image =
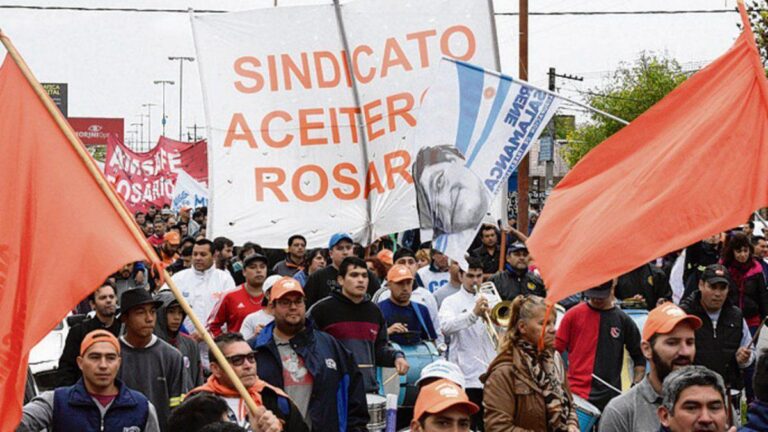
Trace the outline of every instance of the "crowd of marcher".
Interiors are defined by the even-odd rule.
[[[419,239],[418,230],[381,238],[364,248],[344,232],[331,235],[326,248],[310,249],[301,232],[289,237],[284,250],[267,249],[252,241],[238,246],[225,237],[206,238],[206,208],[182,208],[178,214],[151,206],[146,213],[136,213],[135,219],[186,300],[259,408],[252,413],[159,273],[152,263],[129,263],[117,271],[72,311],[87,317],[69,330],[58,366],[56,388],[42,393],[25,405],[19,431],[354,431],[385,430],[385,393],[398,394],[397,428],[415,431],[688,431],[768,430],[768,359],[758,348],[768,344],[768,333],[761,337],[768,309],[766,241],[751,224],[717,235],[643,265],[626,274],[568,298],[547,311],[546,287],[526,246],[526,232],[483,225],[466,258],[466,270]]]

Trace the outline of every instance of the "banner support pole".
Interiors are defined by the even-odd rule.
[[[147,257],[151,259],[153,263],[159,263],[160,259],[153,247],[149,244],[125,205],[118,197],[116,193],[100,171],[92,158],[77,137],[71,127],[37,80],[8,37],[0,30],[0,40],[57,125],[82,161],[91,175],[123,221]],[[202,336],[218,363],[232,382],[252,413],[256,413],[258,409],[255,403],[230,365],[192,310],[171,278],[167,271],[163,269],[162,274],[170,289],[182,308],[193,323],[198,333]]]
[[[344,24],[339,0],[333,0],[339,33],[341,38],[344,51],[345,60],[348,67],[355,106],[358,108],[356,115],[359,132],[361,150],[363,155],[363,172],[367,172],[367,168],[369,163],[368,154],[368,143],[361,110],[362,106],[358,88],[358,85],[350,52],[348,39]],[[369,245],[373,242],[373,237],[372,204],[369,194],[366,198],[366,213],[367,217],[366,226],[366,231],[363,240],[364,244]]]

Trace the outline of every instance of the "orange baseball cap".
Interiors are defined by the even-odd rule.
[[[462,406],[467,408],[471,416],[479,411],[479,407],[470,401],[464,390],[457,384],[447,379],[440,379],[424,387],[420,390],[415,404],[414,413],[414,420],[419,420],[425,413],[430,414],[436,414],[454,406]]]
[[[409,279],[414,279],[414,275],[412,273],[409,268],[404,265],[400,264],[396,264],[390,268],[387,274],[387,282],[398,282]]]
[[[164,237],[164,240],[171,244],[177,245],[180,244],[181,240],[179,233],[175,231],[170,231],[166,233],[165,233],[163,239]]]
[[[299,282],[295,279],[287,276],[280,279],[274,283],[270,290],[270,301],[274,301],[284,296],[289,293],[294,292],[301,294],[303,297],[304,293],[303,290]]]
[[[644,341],[648,341],[655,334],[666,334],[672,331],[680,322],[687,321],[695,330],[701,327],[702,323],[701,319],[693,315],[688,314],[678,306],[670,302],[666,302],[652,310],[648,315],[642,331],[642,337]]]
[[[391,250],[387,249],[383,249],[377,253],[376,257],[383,263],[390,266],[393,265],[393,253]]]
[[[88,349],[94,344],[104,342],[111,344],[116,350],[119,355],[120,351],[120,344],[117,338],[110,332],[102,329],[98,329],[88,333],[80,344],[80,356],[83,356]]]

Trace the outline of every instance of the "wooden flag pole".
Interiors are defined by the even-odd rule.
[[[146,255],[154,263],[161,262],[155,250],[148,242],[138,227],[124,203],[118,197],[76,135],[71,127],[37,80],[8,37],[0,30],[0,40],[33,89],[88,170],[100,188],[119,215]],[[214,342],[212,338],[200,322],[166,270],[163,270],[163,276],[172,293],[192,322],[197,332],[201,335],[220,366],[231,381],[252,413],[256,413],[258,408],[254,401]]]

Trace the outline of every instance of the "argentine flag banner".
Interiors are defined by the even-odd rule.
[[[464,256],[488,213],[492,200],[502,189],[509,177],[556,112],[561,100],[553,94],[500,74],[464,62],[442,58],[436,78],[426,95],[420,111],[415,140],[416,147],[420,149],[412,167],[421,230],[428,238],[430,230],[434,249],[444,253],[466,268]]]

